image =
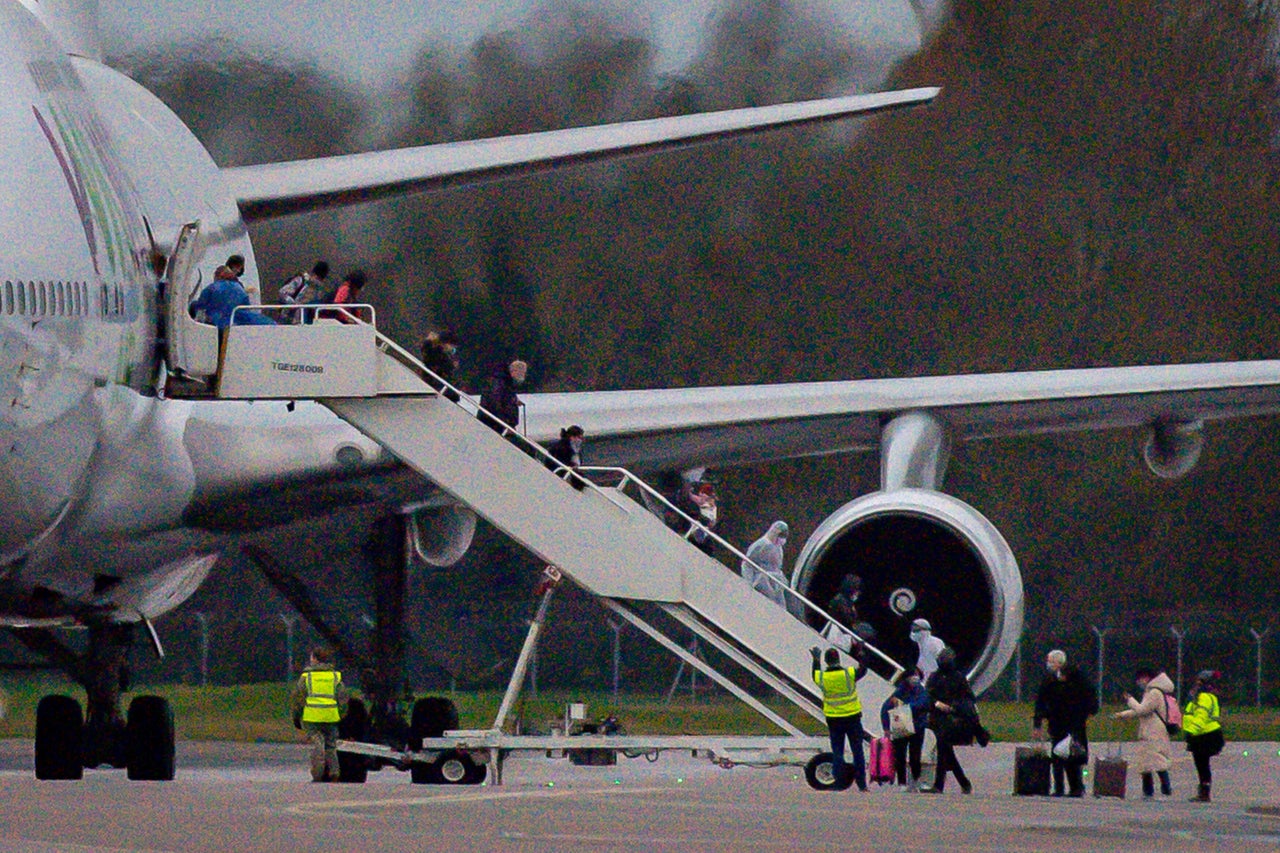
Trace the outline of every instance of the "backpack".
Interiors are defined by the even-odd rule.
[[[300,296],[304,290],[312,282],[306,273],[300,273],[291,277],[280,286],[278,291],[281,301],[287,303],[294,303]]]
[[[1173,695],[1161,691],[1164,707],[1164,715],[1157,712],[1157,716],[1164,722],[1167,733],[1171,736],[1175,736],[1182,731],[1183,713]]]

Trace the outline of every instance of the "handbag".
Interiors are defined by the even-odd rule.
[[[834,621],[830,621],[822,632],[823,638],[837,648],[847,653],[851,652],[854,636],[853,634]]]
[[[892,707],[888,709],[889,734],[892,739],[898,739],[910,736],[915,734],[914,717],[910,706],[904,704]]]
[[[1072,735],[1068,735],[1053,745],[1052,752],[1054,757],[1065,760],[1076,760],[1082,758],[1087,754],[1085,749]]]

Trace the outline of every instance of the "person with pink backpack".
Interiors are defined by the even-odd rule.
[[[1122,697],[1128,707],[1113,716],[1120,719],[1136,719],[1138,723],[1138,745],[1133,762],[1134,769],[1141,776],[1144,799],[1152,799],[1154,795],[1154,775],[1159,777],[1162,795],[1168,797],[1172,792],[1169,770],[1171,759],[1171,744],[1168,726],[1171,722],[1169,708],[1177,709],[1177,702],[1168,700],[1175,687],[1166,673],[1156,672],[1152,667],[1144,666],[1136,670],[1135,681],[1142,694],[1141,701],[1125,691]]]

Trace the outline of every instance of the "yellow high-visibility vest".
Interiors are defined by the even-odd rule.
[[[1186,707],[1183,720],[1183,731],[1188,735],[1194,736],[1209,733],[1221,729],[1221,725],[1219,721],[1220,709],[1219,701],[1215,695],[1206,691],[1201,691]]]
[[[861,713],[862,709],[856,686],[856,667],[848,667],[843,669],[827,670],[814,670],[813,675],[816,684],[821,687],[823,694],[823,712],[826,717],[845,717]]]
[[[302,715],[302,722],[321,723],[338,723],[341,717],[336,696],[337,688],[341,681],[341,673],[335,670],[309,670],[303,672],[301,677],[306,688],[306,699]]]

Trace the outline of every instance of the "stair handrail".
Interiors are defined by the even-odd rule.
[[[538,443],[510,427],[480,405],[479,401],[441,377],[393,340],[375,329],[375,339],[384,352],[389,350],[404,363],[419,373],[445,399],[449,399],[443,392],[447,388],[459,397],[458,401],[452,401],[462,409],[461,401],[466,400],[478,416],[482,412],[495,422],[503,423],[502,437],[513,437],[515,442],[542,459],[555,474],[570,470]],[[609,494],[614,491],[622,493],[628,483],[632,483],[645,494],[655,499],[691,525],[683,538],[687,539],[695,529],[703,531],[722,547],[769,578],[771,583],[777,583],[761,567],[730,543],[679,509],[658,491],[625,468],[606,466],[580,466],[573,472],[580,475],[586,473],[613,474],[621,476],[621,481],[614,488],[603,488],[588,477],[578,476],[581,481],[629,514],[630,510]],[[860,646],[885,662],[895,671],[894,681],[905,670],[902,666],[850,628],[843,625],[822,608],[786,584],[782,584],[781,589],[801,606],[815,613],[824,621],[823,634],[831,624],[853,637]]]
[[[691,517],[673,504],[667,497],[625,468],[608,466],[584,466],[578,470],[596,474],[614,474],[622,478],[614,488],[621,492],[630,483],[690,524],[690,528],[683,538],[688,539],[695,529],[701,530],[731,554],[769,578],[771,583],[776,585],[776,581],[755,562],[722,537]],[[905,671],[901,665],[862,637],[855,631],[840,623],[826,611],[787,584],[782,584],[781,588],[801,606],[817,614],[824,622],[823,628],[818,632],[824,636],[828,626],[835,625],[843,632],[851,635],[861,646],[888,664],[899,674]]]
[[[558,460],[541,445],[499,419],[496,415],[483,408],[478,400],[455,386],[428,368],[421,361],[390,338],[375,329],[375,340],[384,353],[389,351],[404,364],[419,373],[420,377],[435,389],[440,397],[467,411],[468,407],[461,404],[464,399],[476,415],[486,415],[489,422],[503,424],[501,435],[505,438],[510,438],[523,450],[541,461],[557,476],[582,470],[575,471]],[[613,489],[602,488],[587,477],[578,476],[577,480],[583,483],[628,515],[632,512],[629,506],[621,502],[612,494]],[[458,397],[452,401],[445,392],[446,388]]]

